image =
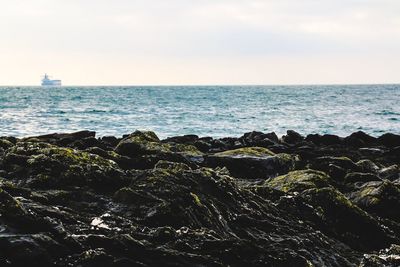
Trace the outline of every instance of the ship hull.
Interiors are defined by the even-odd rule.
[[[51,81],[42,82],[42,84],[40,85],[45,86],[61,86],[61,81],[59,80],[49,80]]]

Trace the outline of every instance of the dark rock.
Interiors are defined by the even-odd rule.
[[[363,159],[365,160],[361,160],[355,163],[359,167],[360,171],[368,173],[377,173],[379,170],[379,166],[378,166],[372,161],[368,159]]]
[[[366,183],[357,191],[349,194],[349,198],[357,205],[365,210],[374,214],[400,222],[400,209],[398,208],[400,204],[400,187],[388,181],[382,182],[370,182]]]
[[[146,169],[153,168],[156,163],[160,160],[168,160],[174,162],[180,162],[190,164],[200,164],[203,160],[203,153],[198,150],[195,146],[191,145],[175,143],[162,143],[154,132],[143,132],[137,131],[122,140],[115,149],[115,152],[123,156],[131,157],[131,168],[142,169]]]
[[[201,247],[193,248],[187,244],[182,247],[180,242],[175,244],[182,250],[199,253],[207,248],[208,254],[230,264],[239,266],[244,264],[282,266],[306,266],[307,262],[318,264],[313,255],[317,250],[302,249],[305,243],[310,244],[308,238],[326,238],[317,233],[312,237],[305,232],[301,242],[290,233],[296,229],[304,227],[297,222],[289,226],[291,219],[285,219],[286,215],[274,209],[268,201],[264,201],[249,191],[239,189],[232,178],[227,177],[207,168],[192,170],[187,166],[177,163],[160,162],[155,169],[134,182],[129,188],[119,190],[115,196],[116,200],[126,203],[129,207],[125,213],[135,218],[141,218],[141,223],[155,227],[163,227],[170,226],[178,230],[175,234],[167,227],[168,233],[160,240],[177,238],[184,240],[193,233],[196,238],[206,242]],[[288,225],[285,231],[288,235],[279,232],[283,225]],[[252,235],[250,229],[258,229],[257,236]],[[264,235],[271,235],[269,241],[265,243]],[[345,265],[345,261],[339,257],[335,259]],[[318,253],[324,254],[325,248],[320,248]],[[286,250],[280,250],[281,245],[288,247]],[[278,221],[274,214],[280,213]],[[250,237],[252,242],[243,241]],[[230,237],[225,241],[221,241],[225,237]],[[207,233],[199,235],[199,231]],[[288,249],[295,246],[296,250]],[[265,255],[264,248],[269,252]],[[264,253],[261,259],[259,253]]]
[[[26,138],[0,137],[0,266],[251,266],[398,266],[400,237],[400,197],[399,156],[396,135],[385,135],[377,139],[359,131],[345,138],[329,135],[310,135],[305,139],[291,130],[280,142],[275,133],[249,132],[238,138],[230,137],[217,139],[187,135],[160,140],[155,133],[137,131],[122,138],[106,137],[96,139],[94,132],[85,131],[69,134],[55,134]]]
[[[375,144],[377,142],[377,138],[371,136],[361,131],[360,131],[353,133],[349,136],[344,138],[344,140],[343,140],[345,144],[355,147],[359,147],[367,145],[368,146]]]
[[[393,162],[398,163],[400,163],[400,146],[398,146],[393,148],[392,148],[388,151],[386,152],[384,156],[387,158],[390,158]]]
[[[275,189],[285,192],[299,192],[303,191],[307,189],[328,187],[330,182],[330,177],[324,173],[319,171],[311,170],[301,170],[299,171],[294,171],[282,176],[279,176],[266,181],[266,185]]]
[[[67,146],[67,145],[79,140],[87,138],[94,137],[96,133],[93,131],[81,131],[77,132],[64,134],[65,133],[61,134],[57,133],[45,135],[30,137],[23,139],[23,141],[30,142],[42,142],[63,146]]]
[[[101,138],[100,137],[101,142],[102,142],[109,145],[111,147],[113,147],[117,146],[117,145],[120,141],[121,140],[113,136],[105,136]]]
[[[378,138],[378,142],[387,147],[395,147],[400,146],[400,135],[389,133],[385,133],[387,134],[384,134]]]
[[[352,160],[347,157],[317,157],[311,164],[312,169],[321,170],[327,172],[329,172],[330,166],[332,164],[340,167],[346,170],[351,171],[357,171],[360,169],[359,168]]]
[[[8,140],[4,138],[0,138],[0,148],[5,150],[15,145],[15,144]]]
[[[206,159],[204,165],[209,166],[214,168],[218,166],[221,167],[226,167],[233,176],[249,179],[266,178],[285,173],[295,168],[296,158],[295,156],[291,156],[287,154],[276,154],[265,148],[259,147],[249,147],[232,150],[230,150],[210,155]]]
[[[381,148],[372,147],[363,147],[358,149],[359,153],[363,155],[363,156],[368,158],[381,156],[385,154],[386,151],[385,150]]]
[[[344,179],[346,183],[364,182],[375,181],[381,181],[381,179],[376,175],[371,173],[367,173],[351,172],[346,175]]]
[[[70,144],[68,145],[71,147],[82,150],[93,147],[96,148],[101,148],[106,149],[107,147],[107,146],[103,144],[100,140],[95,138],[96,137],[86,137],[88,138],[83,138],[73,142]]]
[[[9,149],[5,155],[3,162],[5,170],[9,173],[11,178],[18,184],[39,188],[59,188],[65,186],[90,186],[99,190],[112,190],[125,184],[127,180],[123,172],[115,162],[103,158],[99,156],[79,151],[69,148],[62,148],[44,143],[20,142],[17,145]]]
[[[343,182],[345,177],[347,173],[347,169],[344,168],[336,165],[334,164],[329,164],[325,170],[330,177],[332,177],[332,179],[338,182]]]
[[[241,138],[240,136],[239,140],[243,147],[244,146],[252,146],[267,147],[274,144],[279,142],[279,138],[278,137],[274,132],[270,133],[265,133],[253,131],[254,132],[245,133]]]
[[[296,144],[304,140],[304,137],[298,133],[292,130],[288,130],[286,135],[282,136],[282,140],[286,143],[291,144]]]
[[[192,144],[198,140],[200,138],[196,135],[186,135],[182,136],[179,136],[167,138],[163,140],[163,142],[168,143],[175,143],[188,144]]]
[[[207,142],[202,140],[198,140],[193,143],[194,146],[202,152],[204,153],[208,152],[211,148],[212,146],[211,144]]]
[[[1,254],[0,263],[4,266],[30,266],[34,265],[39,266],[53,266],[53,262],[59,257],[66,253],[65,248],[64,248],[50,237],[42,234],[37,234],[33,235],[10,235],[0,236],[0,256]]]
[[[379,171],[379,176],[383,179],[387,179],[392,181],[397,179],[400,178],[400,169],[398,165],[391,165],[391,166],[384,168]]]
[[[333,145],[338,145],[342,144],[342,139],[339,137],[335,135],[326,134],[321,136],[322,135],[316,134],[309,134],[305,139],[306,141],[311,142],[317,145],[324,145],[328,146]]]
[[[378,249],[386,247],[392,243],[397,241],[391,234],[389,231],[380,225],[378,221],[356,206],[342,194],[333,188],[329,188],[315,189],[315,188],[303,192],[302,195],[313,207],[321,212],[321,216],[324,223],[327,227],[327,231],[332,231],[332,234],[347,244],[351,247],[365,251]]]
[[[390,248],[379,251],[379,253],[369,254],[365,254],[363,259],[361,263],[360,262],[360,267],[379,267],[383,266],[388,267],[395,267],[400,266],[400,246],[398,245],[392,245]]]

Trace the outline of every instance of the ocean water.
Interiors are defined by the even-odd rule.
[[[246,132],[255,130],[267,132],[274,131],[281,136],[289,128],[304,134],[315,133],[330,133],[344,136],[356,131],[361,130],[376,136],[386,132],[400,133],[400,85],[336,85],[334,86],[211,86],[119,87],[70,87],[52,88],[30,87],[0,87],[0,135],[27,136],[57,132],[69,132],[86,129],[96,131],[99,136],[110,135],[120,136],[138,129],[155,131],[161,138],[178,135],[189,134],[218,137],[229,136],[239,136]]]

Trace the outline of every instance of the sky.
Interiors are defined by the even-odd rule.
[[[0,0],[0,85],[37,85],[45,72],[63,81],[63,85],[179,85],[248,84],[328,84],[367,83],[400,83],[400,0],[394,0]]]

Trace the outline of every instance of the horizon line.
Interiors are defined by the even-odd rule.
[[[158,87],[193,87],[197,86],[199,87],[222,86],[220,87],[227,86],[237,87],[242,86],[330,86],[353,85],[400,85],[400,82],[384,82],[380,83],[290,83],[286,84],[282,83],[282,84],[278,83],[274,84],[239,84],[119,84],[121,85],[115,84],[97,84],[89,85],[69,84],[58,86],[53,87],[149,87],[153,86]],[[0,87],[46,87],[39,84],[35,85],[0,85]],[[52,88],[52,85],[47,87]]]

